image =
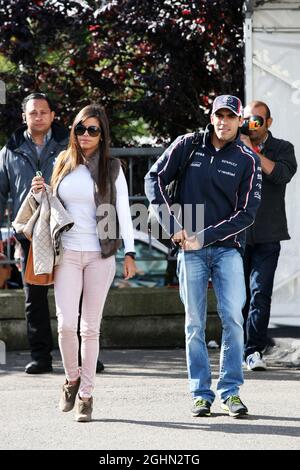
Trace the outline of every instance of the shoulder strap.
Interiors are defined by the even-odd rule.
[[[200,139],[201,135],[200,132],[195,132],[192,142],[193,147],[191,152],[184,162],[182,166],[179,170],[177,178],[176,177],[177,181],[180,181],[186,169],[192,160],[193,157],[196,149],[199,143],[200,143]]]

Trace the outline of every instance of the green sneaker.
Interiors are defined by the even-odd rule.
[[[199,398],[197,399],[196,399],[192,408],[192,415],[195,417],[210,416],[211,414],[210,410],[211,406],[211,403],[208,401],[204,399]]]
[[[228,412],[229,416],[236,418],[247,415],[248,411],[247,407],[243,404],[239,396],[230,396],[221,406],[222,409]]]

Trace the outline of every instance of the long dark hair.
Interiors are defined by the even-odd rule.
[[[97,181],[99,193],[103,196],[106,192],[108,181],[108,161],[110,157],[110,137],[108,120],[104,108],[96,104],[92,104],[81,109],[74,119],[70,133],[70,138],[67,150],[60,154],[54,168],[51,183],[54,188],[62,178],[71,171],[72,171],[80,164],[84,163],[84,155],[79,145],[77,137],[75,134],[75,128],[79,123],[83,122],[87,119],[92,117],[97,119],[101,130],[101,138],[99,144],[99,155],[98,176]]]

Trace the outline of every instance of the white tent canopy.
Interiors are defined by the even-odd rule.
[[[298,163],[300,163],[300,1],[288,0],[284,1],[246,2],[248,6],[245,23],[245,31],[246,53],[245,62],[246,84],[246,102],[255,99],[263,101],[269,105],[274,121],[271,130],[275,137],[282,138],[294,144]],[[300,164],[298,172],[287,186],[286,204],[289,232],[292,240],[282,242],[282,249],[275,278],[272,306],[272,316],[300,317],[300,172]]]

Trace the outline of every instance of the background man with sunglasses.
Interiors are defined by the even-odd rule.
[[[257,122],[258,126],[249,127],[249,136],[241,135],[241,139],[246,145],[254,150],[260,158],[262,170],[262,179],[261,183],[262,189],[261,205],[258,209],[254,223],[247,231],[247,241],[244,258],[244,265],[247,294],[247,300],[243,311],[245,322],[245,358],[248,370],[259,371],[268,368],[263,358],[263,352],[268,343],[267,332],[269,321],[274,277],[280,252],[280,241],[290,239],[287,227],[287,222],[285,210],[285,198],[286,184],[291,180],[297,169],[297,165],[293,145],[285,140],[274,138],[269,130],[273,120],[269,108],[265,102],[253,101],[244,108],[244,120],[250,119]]]

